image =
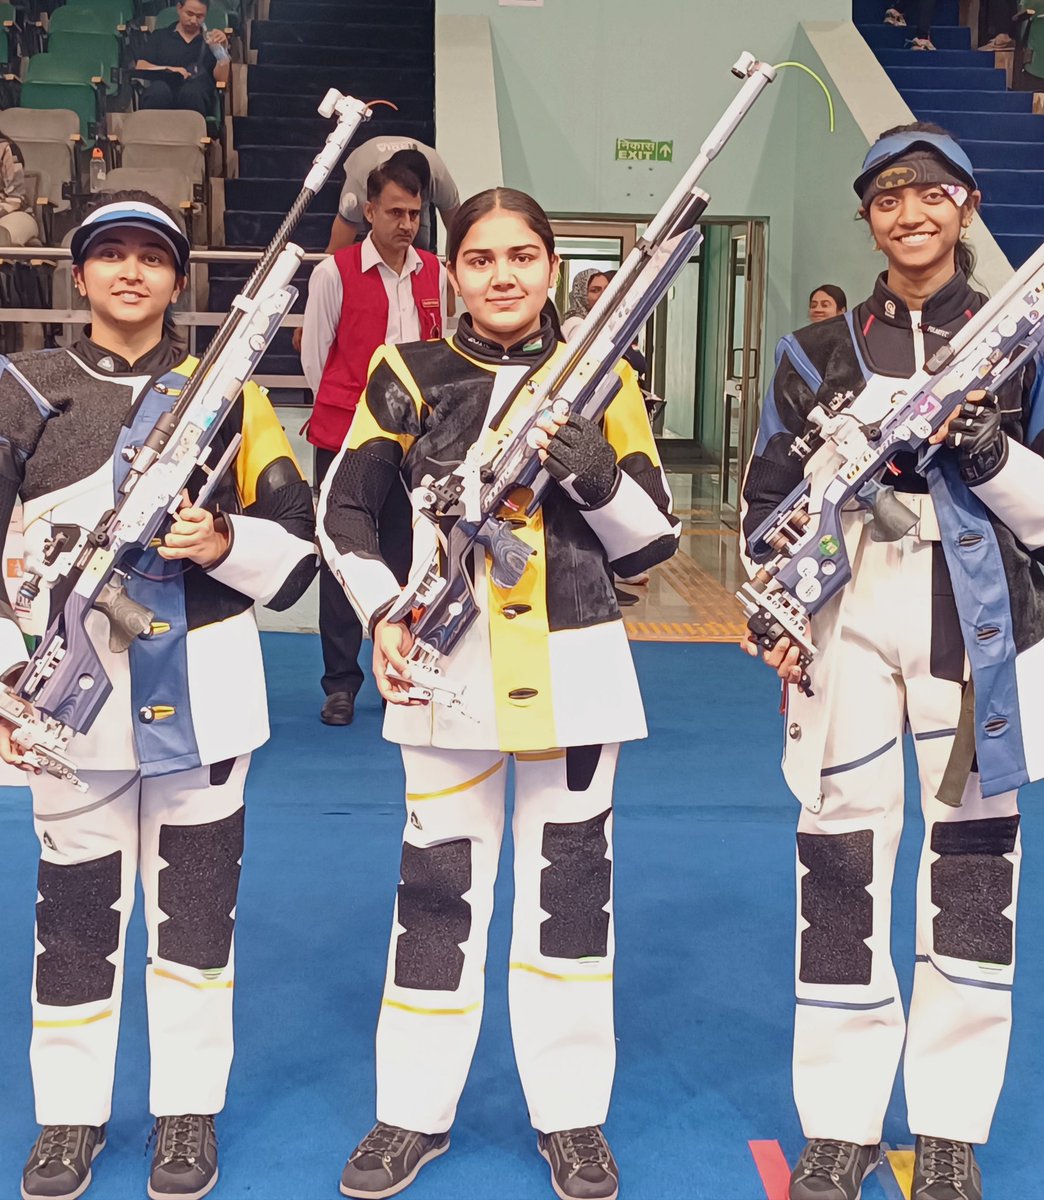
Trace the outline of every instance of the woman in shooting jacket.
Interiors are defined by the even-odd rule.
[[[670,556],[678,541],[665,481],[633,372],[619,366],[622,385],[601,423],[545,415],[537,442],[547,470],[558,483],[531,515],[515,510],[514,532],[535,550],[518,585],[506,592],[492,582],[482,550],[469,560],[481,615],[442,665],[447,684],[464,687],[463,714],[443,704],[411,701],[402,681],[412,640],[409,624],[385,620],[401,591],[379,554],[374,522],[391,487],[417,488],[426,476],[440,477],[519,410],[565,352],[543,310],[558,263],[549,219],[530,196],[495,188],[465,201],[451,227],[447,251],[450,278],[467,311],[453,338],[381,349],[375,357],[354,424],[321,492],[318,524],[323,553],[374,637],[374,675],[388,704],[384,736],[401,744],[406,780],[406,817],[401,872],[377,1041],[377,1124],[353,1153],[342,1176],[341,1193],[355,1197],[389,1196],[408,1186],[424,1163],[444,1152],[481,1023],[487,931],[504,822],[504,795],[509,758],[515,768],[515,907],[509,990],[514,1047],[531,1119],[559,1197],[615,1198],[619,1173],[603,1134],[615,1064],[612,992],[612,789],[619,744],[647,733],[640,696],[611,573],[634,574]],[[431,525],[421,516],[415,522],[414,567],[431,560]]]
[[[238,433],[243,442],[229,472],[202,509],[192,503],[204,481],[201,472],[162,542],[129,562],[127,593],[155,613],[152,636],[114,654],[105,617],[92,611],[86,627],[114,689],[89,732],[73,737],[69,752],[87,791],[46,774],[33,773],[0,721],[0,757],[30,771],[35,828],[40,841],[31,1059],[38,1122],[44,1127],[23,1170],[22,1197],[77,1197],[90,1183],[92,1161],[104,1145],[110,1110],[123,979],[123,947],[140,865],[148,935],[147,993],[155,1148],[148,1191],[153,1200],[206,1194],[218,1179],[214,1114],[222,1109],[232,1056],[233,932],[243,841],[243,792],[251,755],[268,737],[266,695],[254,603],[285,609],[301,595],[316,571],[311,495],[266,395],[250,383],[217,434],[213,463]],[[42,564],[49,540],[63,524],[91,528],[113,504],[127,465],[124,448],[138,446],[195,369],[169,322],[168,311],[186,284],[190,244],[174,219],[150,195],[115,193],[83,222],[72,239],[73,282],[91,306],[91,323],[71,348],[0,358],[0,522],[7,528],[17,498],[22,502],[26,571]],[[11,683],[27,657],[23,634],[42,634],[50,618],[47,587],[23,612],[0,604],[0,674]]]
[[[1036,361],[1030,361],[993,396],[978,392],[932,437],[934,457],[920,469],[912,454],[898,453],[888,468],[894,492],[869,521],[862,509],[844,513],[843,535],[853,570],[849,584],[812,618],[811,697],[798,689],[797,650],[785,638],[763,656],[786,683],[784,776],[802,805],[797,832],[798,913],[794,1087],[807,1144],[790,1182],[790,1200],[857,1200],[864,1177],[879,1164],[883,1121],[905,1040],[905,1081],[910,1130],[916,1137],[913,1200],[981,1200],[982,1184],[972,1145],[986,1141],[1002,1084],[1009,1042],[1020,846],[1017,788],[1044,772],[1038,725],[1044,686],[1044,587],[1038,563],[1044,540],[1044,413]],[[767,557],[750,537],[802,479],[802,461],[788,452],[814,405],[858,393],[872,374],[906,378],[932,358],[987,300],[969,285],[972,257],[961,238],[974,219],[980,197],[970,160],[954,139],[934,125],[914,124],[887,131],[870,149],[854,186],[873,240],[888,262],[870,297],[850,312],[783,338],[744,489],[744,536],[754,559]],[[909,1018],[905,1019],[889,945],[893,868],[903,820],[903,737],[908,724],[918,764],[925,832],[917,881],[916,966]]]

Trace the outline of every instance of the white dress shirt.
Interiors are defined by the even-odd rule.
[[[313,393],[317,392],[341,317],[343,298],[343,284],[333,255],[315,266],[311,276],[303,326],[301,357],[304,374]],[[388,298],[388,321],[384,342],[396,345],[421,339],[420,323],[412,288],[412,275],[423,267],[421,257],[412,246],[408,249],[402,273],[398,274],[382,259],[370,233],[361,244],[361,268],[363,273],[377,267]],[[440,263],[439,284],[441,327],[446,332],[446,268]]]

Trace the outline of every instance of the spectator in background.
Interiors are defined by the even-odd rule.
[[[0,136],[0,245],[24,246],[39,240],[39,230],[30,207],[24,170],[24,160],[16,144]]]
[[[306,436],[314,447],[315,481],[319,487],[340,452],[365,385],[370,361],[380,345],[440,339],[446,326],[447,270],[432,253],[413,248],[422,210],[422,183],[397,154],[369,174],[364,214],[371,231],[362,242],[343,247],[317,266],[311,277],[303,327],[302,366],[316,400]],[[341,585],[324,562],[320,572],[319,627],[324,660],[322,721],[329,725],[349,725],[354,718],[354,699],[364,679],[357,659],[362,639],[362,626]],[[402,487],[391,489],[377,520],[380,555],[403,584],[409,571],[412,542],[410,502]]]
[[[813,290],[809,298],[808,318],[811,323],[816,323],[833,318],[847,311],[847,299],[845,293],[839,286],[831,284],[823,284]]]
[[[1018,0],[987,0],[987,30],[990,39],[978,48],[981,50],[990,51],[1013,50],[1015,46],[1014,31],[1015,14],[1018,8]]]
[[[430,216],[430,209],[433,204],[438,210],[448,230],[460,202],[457,188],[444,162],[434,149],[412,139],[403,138],[395,139],[374,138],[360,146],[349,155],[344,164],[345,182],[340,198],[338,213],[333,222],[327,253],[332,253],[366,236],[370,228],[365,212],[368,179],[372,171],[385,162],[395,161],[415,174],[422,184],[422,200],[419,229],[416,240],[419,248],[436,252],[435,228]]]
[[[177,5],[178,21],[170,27],[154,30],[147,41],[143,58],[136,61],[135,70],[163,72],[150,82],[141,100],[141,108],[193,110],[206,117],[214,108],[216,91],[215,83],[228,81],[231,63],[227,53],[227,39],[223,30],[202,31],[210,0],[182,0]]]
[[[608,285],[609,281],[607,274],[596,269],[589,268],[579,272],[574,279],[569,296],[569,306],[562,320],[562,332],[567,342]]]
[[[931,40],[931,24],[934,13],[935,0],[893,0],[884,17],[885,24],[905,27],[908,23],[905,15],[912,4],[916,6],[916,17],[915,36],[908,44],[916,51],[932,51],[936,49]]]

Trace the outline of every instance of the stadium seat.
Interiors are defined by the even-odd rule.
[[[109,170],[100,190],[105,192],[133,189],[147,191],[173,211],[180,213],[191,242],[196,244],[193,232],[195,203],[192,183],[185,173],[172,167],[129,167],[124,166]]]
[[[72,185],[72,190],[78,190],[80,173],[80,150],[82,143],[79,118],[76,112],[57,108],[42,112],[21,106],[0,111],[0,132],[17,144],[23,156],[27,172],[34,172],[39,178],[37,201],[38,222],[48,242],[52,241],[53,215],[71,207],[66,193],[66,185]]]

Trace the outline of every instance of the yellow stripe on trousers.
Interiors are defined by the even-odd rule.
[[[505,759],[501,759],[488,769],[477,776],[460,784],[436,791],[427,793],[413,793],[407,792],[406,797],[408,802],[425,801],[460,793],[474,787],[489,778],[503,767]]]
[[[91,1016],[84,1018],[51,1021],[47,1020],[33,1020],[33,1028],[47,1028],[52,1029],[77,1027],[95,1023],[113,1016],[113,1008]]]
[[[537,975],[550,980],[566,982],[609,982],[613,980],[613,973],[597,974],[585,974],[581,973],[569,974],[552,973],[536,966],[518,961],[512,961],[509,965],[510,970],[519,970]]]
[[[430,1008],[414,1006],[390,999],[385,997],[382,1001],[382,1006],[393,1008],[410,1013],[419,1015],[434,1016],[466,1015],[477,1010],[481,1007],[481,1001],[462,1008]]]
[[[157,967],[152,967],[153,974],[158,977],[178,982],[198,990],[230,989],[234,987],[234,980],[192,981]]]

